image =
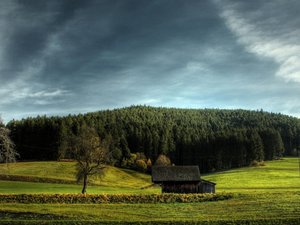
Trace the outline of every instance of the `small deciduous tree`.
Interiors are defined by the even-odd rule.
[[[149,158],[146,163],[147,165],[147,172],[149,172],[150,174],[152,166],[152,162],[150,158]]]
[[[108,144],[105,140],[101,140],[98,134],[94,128],[87,127],[86,125],[82,125],[78,130],[77,135],[74,135],[70,140],[71,146],[75,160],[77,161],[77,172],[76,174],[77,182],[83,181],[82,195],[86,193],[88,182],[88,176],[96,174],[101,174],[105,168],[107,163],[110,161],[110,155],[108,151]]]
[[[141,159],[140,159],[136,161],[136,166],[137,170],[142,172],[146,172],[147,168],[147,165],[145,161]]]
[[[10,130],[5,127],[4,126],[0,117],[0,163],[7,163],[14,162],[16,161],[16,157],[20,155],[15,151],[14,144],[10,138]]]
[[[162,154],[160,154],[157,159],[155,163],[155,165],[160,166],[169,166],[171,165],[171,161],[166,155]]]
[[[130,157],[128,158],[123,159],[121,166],[132,169],[135,167],[135,163],[137,159],[137,155],[133,153],[130,153]]]

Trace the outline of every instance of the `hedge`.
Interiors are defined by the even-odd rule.
[[[72,204],[77,204],[81,203],[86,204],[113,203],[187,203],[198,202],[213,201],[226,200],[232,198],[233,194],[228,193],[208,194],[175,194],[168,193],[164,194],[96,194],[32,194],[0,194],[0,203],[49,203]]]
[[[45,220],[35,221],[26,220],[12,221],[0,221],[0,225],[4,224],[7,225],[36,225],[34,224],[43,225],[84,225],[88,225],[86,224],[95,225],[152,225],[238,225],[295,225],[300,225],[300,218],[290,218],[288,219],[273,219],[251,220],[246,219],[244,220],[237,220],[203,221],[148,221],[138,222],[116,221],[101,221],[81,220],[83,221],[77,220],[53,220],[49,221]]]

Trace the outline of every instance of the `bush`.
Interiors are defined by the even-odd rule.
[[[146,172],[147,168],[147,165],[145,161],[141,159],[140,159],[136,161],[136,166],[137,170],[142,172]]]
[[[136,155],[136,157],[137,155],[136,160],[141,160],[146,161],[147,159],[147,158],[143,152],[137,152]]]
[[[130,153],[130,158],[124,158],[121,164],[121,166],[126,168],[133,169],[134,167],[137,156],[136,154]]]
[[[151,160],[146,158],[145,154],[141,152],[138,152],[134,154],[130,153],[130,158],[124,158],[121,164],[121,167],[123,167],[136,170],[142,172],[147,172],[151,171],[151,167],[152,165]]]
[[[45,220],[22,220],[0,221],[0,225],[40,225],[40,224],[47,225],[87,225],[85,224],[94,225],[233,225],[237,224],[242,225],[300,225],[300,218],[278,219],[272,219],[254,220],[249,218],[242,220],[220,220],[212,221],[214,220],[204,221],[160,221],[155,221],[157,220],[151,221],[109,221],[89,220],[88,222],[85,220],[74,220],[76,219],[70,220],[71,219],[63,220],[49,220],[51,219]]]
[[[250,166],[254,167],[261,166],[265,166],[265,162],[264,161],[260,161],[254,160],[250,163]]]
[[[300,225],[300,219],[294,218],[290,218],[288,219],[276,219],[254,220],[250,219],[240,220],[220,220],[212,221],[214,220],[206,221],[154,221],[105,221],[93,220],[95,221],[89,220],[88,222],[85,220],[69,220],[71,219],[65,220],[39,220],[35,221],[31,220],[23,220],[15,221],[17,220],[5,221],[0,221],[0,225],[41,225],[39,224],[48,225],[87,225],[85,224],[94,225],[233,225],[237,224],[242,225]]]
[[[171,165],[171,161],[166,155],[160,154],[157,159],[155,163],[155,165],[164,166],[169,166]]]
[[[147,172],[150,173],[151,173],[152,163],[151,159],[149,158],[146,163],[147,167]]]

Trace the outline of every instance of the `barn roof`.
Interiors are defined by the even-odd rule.
[[[211,185],[216,185],[216,183],[206,180],[202,179],[201,178],[201,182],[204,183],[213,184]]]
[[[152,169],[152,181],[155,183],[171,181],[200,181],[200,172],[198,166],[153,166]]]

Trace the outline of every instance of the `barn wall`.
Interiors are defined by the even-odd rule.
[[[199,182],[193,183],[180,183],[174,182],[172,183],[163,183],[162,186],[162,192],[165,193],[199,193],[200,185],[200,183]]]
[[[215,185],[210,183],[202,182],[201,181],[200,188],[200,192],[203,193],[215,193]]]

